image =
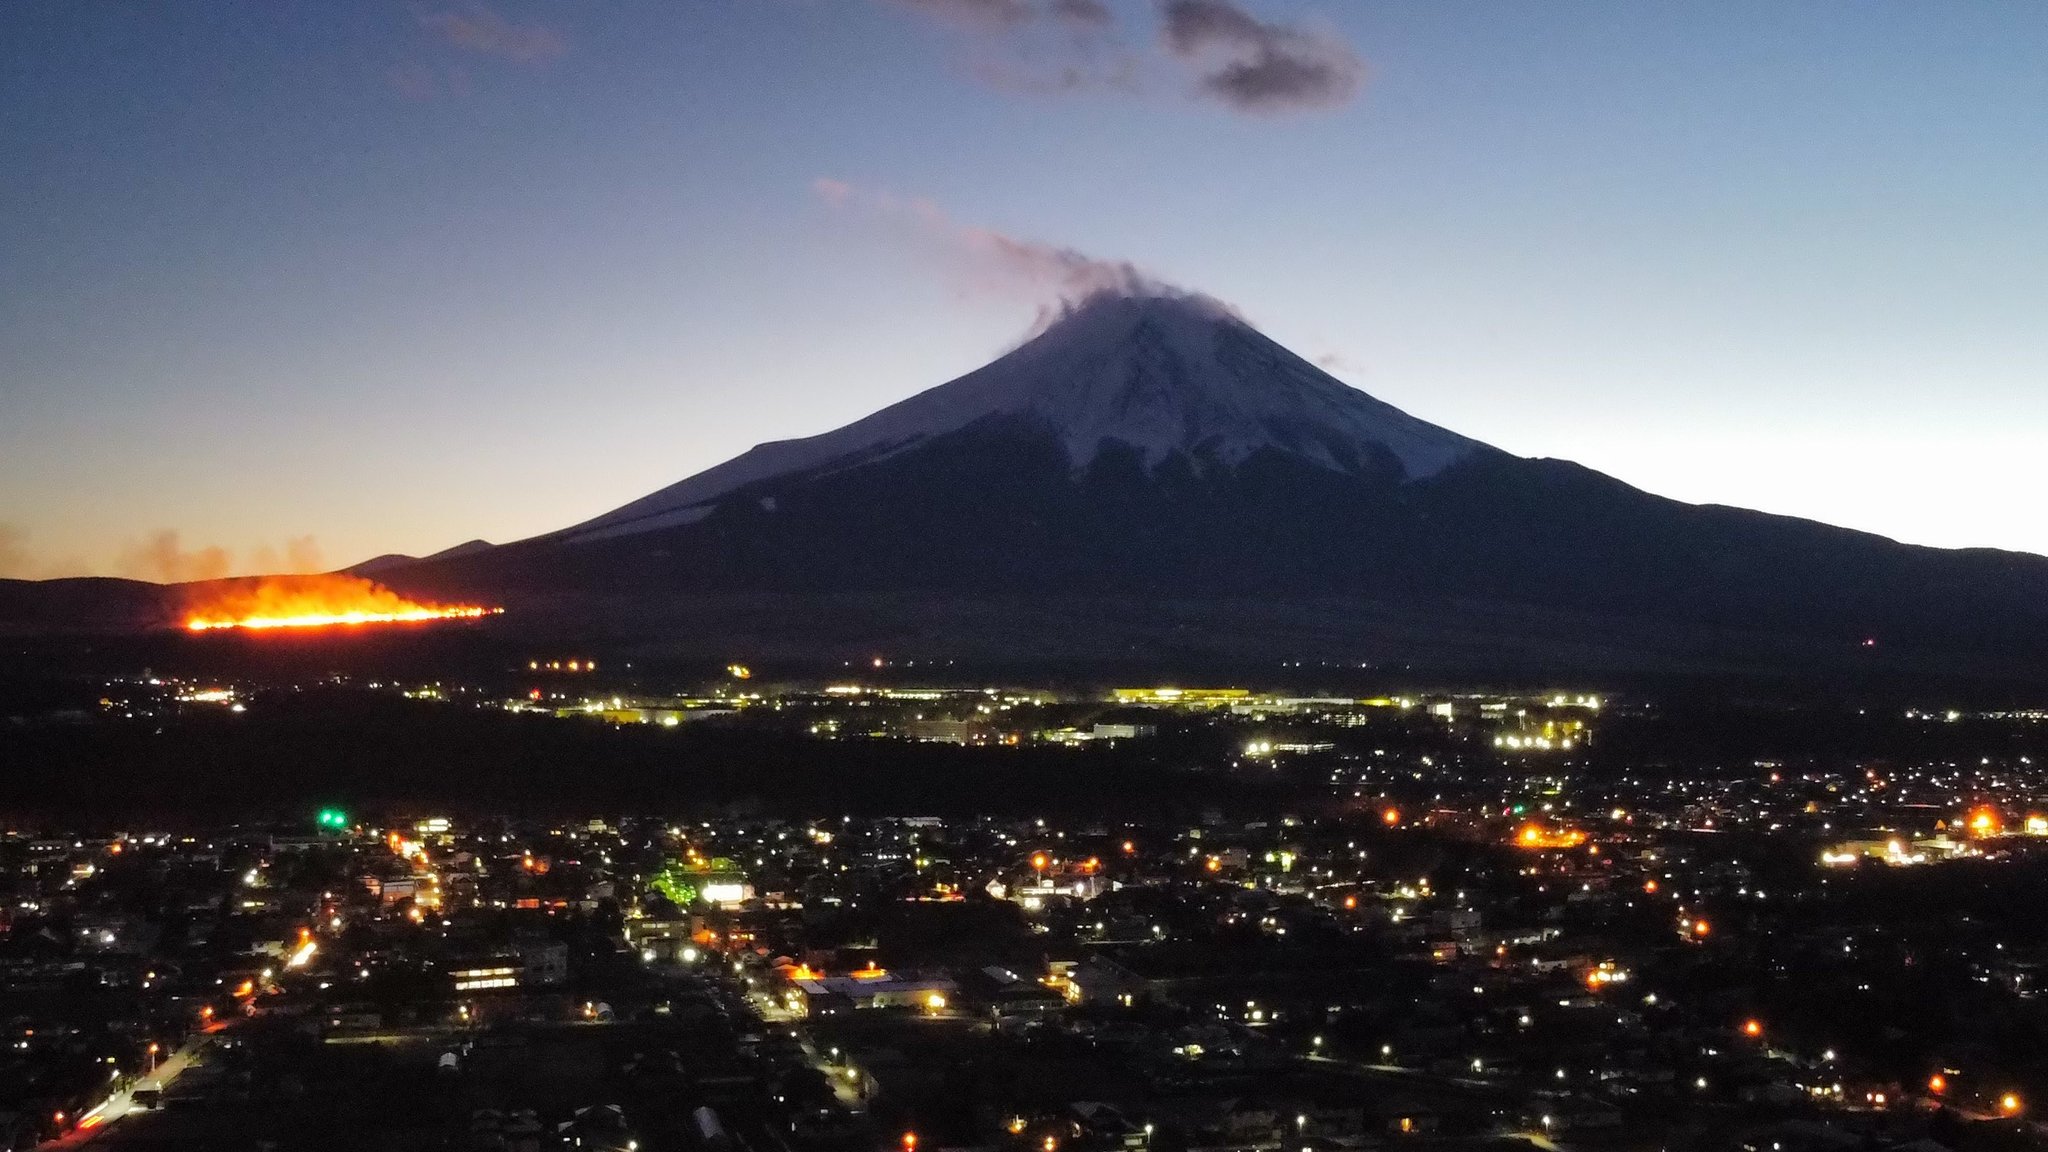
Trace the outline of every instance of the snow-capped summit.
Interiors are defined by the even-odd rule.
[[[1423,421],[1346,385],[1259,333],[1219,301],[1193,294],[1126,295],[1104,292],[1069,307],[1044,331],[988,365],[833,431],[802,439],[772,442],[566,531],[569,539],[596,539],[686,524],[707,514],[712,503],[740,488],[786,475],[837,470],[869,462],[994,418],[1033,422],[1057,438],[1077,469],[1091,462],[1107,443],[1121,442],[1153,466],[1178,453],[1200,464],[1234,466],[1261,449],[1276,450],[1333,470],[1354,471],[1393,460],[1408,480],[1430,477],[1481,447],[1477,442]]]

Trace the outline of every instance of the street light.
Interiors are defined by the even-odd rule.
[[[147,1054],[149,1058],[149,1075],[153,1075],[154,1073],[160,1048],[159,1044],[155,1042],[150,1042],[147,1047]]]

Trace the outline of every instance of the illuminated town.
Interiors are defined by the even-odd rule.
[[[15,1148],[46,1140],[146,1147],[260,1133],[279,1147],[718,1149],[728,1152],[972,1148],[1019,1152],[1509,1146],[1668,1149],[2008,1148],[2038,1138],[2030,1101],[2045,1097],[2042,882],[2048,877],[2048,713],[1930,706],[1813,712],[1798,727],[1838,731],[1833,743],[1788,738],[1776,714],[1588,690],[1296,693],[1229,686],[977,687],[881,661],[831,677],[775,679],[737,663],[687,689],[657,690],[625,660],[548,651],[469,682],[332,676],[314,684],[130,675],[81,684],[79,705],[17,714],[13,738],[48,749],[150,737],[232,744],[238,731],[358,708],[386,723],[450,726],[491,765],[445,764],[415,738],[420,801],[310,778],[237,811],[204,805],[87,828],[19,818],[0,843],[9,1053],[0,1087]],[[610,791],[601,765],[626,753],[669,758],[673,785],[634,806]],[[500,730],[549,746],[546,779],[496,759]],[[1127,794],[1072,795],[1105,775]]]

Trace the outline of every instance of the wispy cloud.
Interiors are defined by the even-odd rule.
[[[418,13],[419,23],[435,32],[450,45],[471,52],[521,64],[540,64],[561,56],[567,49],[567,40],[556,28],[537,22],[511,20],[478,0],[471,0],[456,7],[423,10]]]
[[[818,198],[835,207],[845,205],[856,193],[856,189],[851,185],[843,181],[826,177],[817,177],[812,182],[812,191]]]
[[[1002,28],[1019,26],[1032,20],[1037,14],[1030,0],[889,0],[895,5],[925,15],[972,28]]]
[[[961,70],[990,88],[1023,94],[1048,95],[1096,91],[1130,94],[1139,91],[1140,55],[1125,42],[1111,8],[1101,0],[878,0],[887,7],[929,19],[950,33],[955,47],[962,53]]]
[[[1159,295],[1200,298],[1223,310],[1235,312],[1226,304],[1179,287],[1132,262],[1095,257],[1075,249],[955,221],[934,201],[861,188],[841,180],[821,177],[812,182],[813,194],[830,207],[860,211],[906,226],[921,240],[935,242],[970,292],[1022,296],[1038,308],[1041,325],[1067,307],[1101,294],[1140,296]]]
[[[420,34],[406,56],[384,73],[388,88],[409,101],[467,97],[475,88],[471,70],[510,66],[532,70],[544,67],[569,51],[568,37],[555,26],[535,20],[510,18],[481,0],[424,0],[411,10]]]
[[[1173,57],[1197,69],[1197,90],[1240,111],[1265,114],[1346,104],[1358,93],[1364,77],[1364,64],[1350,46],[1334,36],[1309,32],[1293,26],[1261,20],[1226,0],[1162,0],[1161,42]]]
[[[1048,10],[1055,19],[1073,26],[1088,28],[1102,28],[1114,24],[1114,16],[1103,0],[1052,0]]]
[[[1146,50],[1132,48],[1116,13],[1104,0],[880,0],[893,8],[927,18],[952,31],[969,56],[964,70],[992,88],[1038,94],[1101,91],[1133,96],[1151,89],[1145,79],[1151,70],[1189,74],[1192,94],[1242,114],[1271,115],[1332,108],[1349,103],[1362,88],[1366,69],[1356,51],[1337,34],[1259,18],[1230,0],[1156,0],[1157,32]]]

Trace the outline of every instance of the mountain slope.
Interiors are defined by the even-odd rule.
[[[1204,299],[1104,297],[1085,303],[1005,358],[821,437],[769,444],[571,530],[391,575],[395,582],[439,595],[490,593],[560,610],[567,597],[602,598],[625,630],[658,635],[684,603],[737,594],[782,597],[790,635],[778,639],[770,619],[746,643],[891,642],[974,650],[976,628],[1015,637],[1004,613],[1041,620],[1047,597],[1116,604],[1137,646],[1161,642],[1158,606],[1173,604],[1171,630],[1220,651],[1263,649],[1272,637],[1248,635],[1246,603],[1316,605],[1297,656],[1355,643],[1359,613],[1400,616],[1411,648],[1462,619],[1570,618],[1536,641],[1500,633],[1499,644],[1565,645],[1595,631],[1630,660],[1677,646],[1768,666],[1787,647],[1821,660],[1867,658],[1866,641],[1928,659],[2010,669],[2048,655],[2048,559],[2009,553],[1925,549],[1807,521],[1659,498],[1566,461],[1520,459],[1409,416],[1336,381]],[[847,638],[803,606],[850,595],[889,600],[893,616]],[[938,602],[976,604],[960,635],[921,627],[918,618]],[[694,617],[676,643],[719,645],[723,624]],[[1073,649],[1101,640],[1102,613],[1080,606],[1091,635],[1069,637]]]
[[[1519,458],[1414,418],[1334,380],[1207,299],[1176,296],[1091,299],[994,363],[827,434],[765,445],[597,518],[547,536],[378,567],[377,579],[418,596],[507,605],[502,627],[679,654],[768,654],[825,660],[905,650],[958,658],[1170,661],[1192,653],[1223,660],[1367,660],[1469,670],[1698,670],[1835,674],[1880,665],[1904,675],[1950,672],[2048,684],[2048,558],[1983,550],[1931,550],[1799,519],[1663,499],[1567,461]]]
[[[820,436],[771,443],[568,530],[560,539],[583,540],[654,530],[699,519],[719,497],[768,479],[843,469],[872,462],[986,421],[1033,422],[1051,431],[1075,466],[1087,465],[1108,442],[1135,449],[1150,466],[1177,454],[1231,466],[1268,447],[1336,469],[1396,468],[1412,478],[1431,475],[1482,446],[1422,421],[1341,383],[1263,336],[1218,303],[1196,296],[1134,298],[1104,294],[1073,307],[1045,332],[983,368]]]

